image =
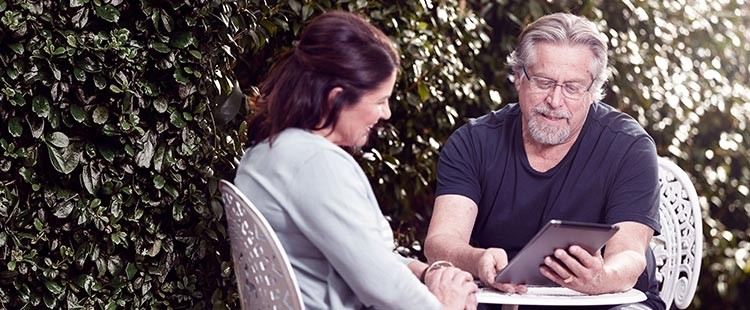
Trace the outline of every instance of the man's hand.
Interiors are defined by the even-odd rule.
[[[567,249],[557,249],[552,256],[545,257],[544,264],[540,269],[543,275],[562,286],[584,293],[595,294],[622,292],[633,287],[646,266],[646,260],[645,253],[653,233],[652,229],[642,224],[634,222],[620,222],[615,224],[620,227],[618,232],[609,240],[603,254],[599,251],[592,255],[579,246],[572,246]]]
[[[476,273],[483,282],[501,291],[511,293],[522,292],[526,291],[526,285],[516,285],[508,283],[495,283],[495,278],[500,270],[506,267],[508,263],[507,254],[503,249],[497,248],[488,248],[483,251],[478,260]]]
[[[553,256],[547,256],[544,261],[544,265],[540,267],[541,273],[548,278],[563,287],[569,288],[583,293],[592,294],[597,294],[609,292],[607,285],[603,285],[604,273],[604,260],[601,254],[601,251],[597,251],[595,255],[592,255],[582,248],[574,245],[569,247],[567,251],[563,249],[555,249]]]

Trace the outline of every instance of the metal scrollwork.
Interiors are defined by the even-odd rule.
[[[241,192],[229,182],[222,181],[220,186],[227,219],[235,271],[241,299],[242,309],[303,309],[299,288],[293,275],[290,263],[281,245],[271,227],[261,214]]]
[[[674,163],[664,158],[659,158],[660,210],[661,235],[653,238],[651,244],[656,260],[657,269],[656,276],[660,284],[660,295],[669,309],[672,303],[678,308],[683,309],[689,305],[695,293],[699,275],[702,250],[702,226],[701,215],[698,203],[698,198],[692,183],[686,173]]]

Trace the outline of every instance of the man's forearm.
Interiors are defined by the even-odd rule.
[[[646,260],[643,254],[633,251],[625,251],[605,258],[604,263],[604,274],[601,283],[607,283],[608,288],[606,292],[616,292],[628,290],[635,285],[640,275],[646,267]]]
[[[425,255],[429,261],[445,260],[451,262],[457,267],[470,273],[478,277],[477,262],[482,254],[483,250],[471,246],[464,241],[460,240],[455,237],[444,235],[434,235],[425,240]]]

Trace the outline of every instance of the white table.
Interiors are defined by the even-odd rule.
[[[557,306],[580,306],[620,304],[634,303],[646,300],[646,295],[641,291],[634,289],[619,293],[592,295],[585,294],[561,287],[536,287],[530,286],[526,293],[521,294],[500,292],[492,288],[480,288],[477,294],[477,299],[479,303],[514,305],[534,305]]]

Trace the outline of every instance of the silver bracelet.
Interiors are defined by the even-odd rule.
[[[432,263],[426,268],[423,271],[419,279],[423,283],[425,283],[426,274],[430,271],[448,267],[454,267],[454,266],[451,262],[442,260],[440,260]]]

